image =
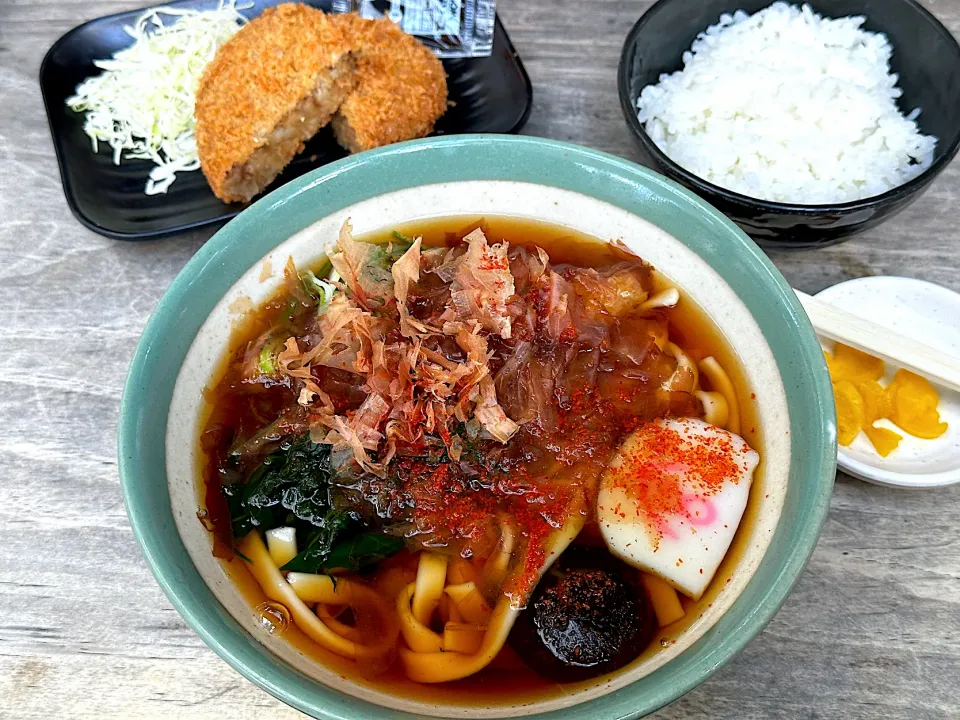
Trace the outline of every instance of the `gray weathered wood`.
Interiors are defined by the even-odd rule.
[[[104,239],[84,229],[71,216],[64,201],[37,84],[38,66],[49,44],[80,21],[142,4],[137,0],[0,0],[0,429],[0,716],[14,718],[292,718],[300,716],[246,681],[212,653],[178,618],[153,580],[130,534],[117,481],[115,432],[121,385],[140,331],[166,286],[210,233],[202,232],[159,242],[128,244]],[[777,618],[745,651],[712,679],[656,716],[660,718],[927,718],[960,717],[960,488],[905,493],[871,486],[839,476],[824,534],[808,569]],[[579,143],[636,159],[617,103],[615,74],[621,40],[648,3],[620,0],[503,2],[501,13],[535,84],[535,106],[525,132]],[[851,277],[896,273],[931,280],[960,291],[957,209],[960,198],[960,165],[954,164],[913,207],[878,229],[830,250],[773,257],[792,284],[810,293]],[[960,32],[960,0],[923,0],[955,33]]]

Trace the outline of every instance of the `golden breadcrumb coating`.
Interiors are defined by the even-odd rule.
[[[357,60],[357,86],[341,106],[332,124],[338,142],[352,153],[427,135],[433,130],[434,124],[447,108],[446,74],[442,64],[430,50],[387,18],[366,20],[353,13],[332,16],[331,20],[350,38]]]
[[[268,10],[238,31],[216,54],[203,73],[196,95],[196,138],[201,167],[214,193],[225,202],[246,201],[263,189],[303,147],[303,143],[327,123],[354,85],[353,59],[349,43],[341,27],[320,11],[301,4],[287,3]]]

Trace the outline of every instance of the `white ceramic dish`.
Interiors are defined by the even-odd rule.
[[[830,287],[817,294],[818,299],[955,356],[960,356],[960,295],[936,284],[903,277],[882,276],[855,279]],[[944,486],[960,482],[960,393],[938,387],[941,419],[949,425],[947,432],[936,440],[924,440],[905,434],[887,420],[878,420],[877,425],[899,432],[904,437],[898,448],[885,459],[879,456],[862,432],[849,447],[838,447],[838,465],[846,472],[865,481],[888,486],[916,488]],[[885,381],[890,381],[897,369],[888,363]],[[823,341],[825,349],[832,350],[833,342]]]

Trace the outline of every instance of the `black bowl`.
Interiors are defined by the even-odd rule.
[[[899,87],[904,91],[897,104],[905,114],[918,107],[922,110],[917,121],[921,132],[938,137],[933,163],[923,174],[898,187],[868,199],[832,205],[802,205],[765,201],[729,191],[696,176],[669,159],[652,141],[637,118],[636,101],[643,87],[659,81],[659,75],[682,69],[682,53],[689,49],[698,34],[718,21],[720,15],[742,9],[752,14],[770,5],[773,0],[659,0],[635,24],[624,43],[617,75],[622,110],[646,164],[691,189],[726,214],[762,246],[780,249],[803,249],[828,246],[876,225],[911,204],[949,163],[960,147],[960,47],[948,30],[914,0],[813,0],[809,3],[817,13],[834,18],[856,15],[865,15],[864,29],[886,34],[893,48],[891,71],[899,75]]]

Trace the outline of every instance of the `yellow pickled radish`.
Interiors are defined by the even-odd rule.
[[[840,445],[846,446],[850,445],[864,427],[865,423],[865,413],[864,402],[855,385],[848,380],[842,380],[834,384],[838,429],[838,441]]]
[[[936,390],[925,378],[905,370],[898,370],[890,387],[895,389],[893,408],[890,418],[893,423],[906,432],[921,439],[935,439],[944,434],[948,428],[948,424],[941,422],[937,407],[939,400]]]
[[[940,401],[936,390],[930,382],[921,376],[906,370],[902,369],[897,371],[891,384],[897,388],[897,392],[904,390],[912,397],[919,406],[935,409]]]
[[[833,381],[848,380],[854,383],[880,380],[884,373],[884,361],[851,347],[837,343],[834,349],[833,358],[829,366]]]
[[[856,384],[864,403],[865,421],[864,432],[876,450],[882,457],[886,457],[896,448],[903,437],[892,430],[874,427],[873,423],[877,420],[889,417],[893,410],[893,405],[896,389],[891,387],[885,388],[875,381],[869,381]]]
[[[878,419],[889,418],[893,411],[895,391],[891,391],[889,387],[885,388],[875,381],[859,382],[856,386],[864,402],[866,424],[870,425]]]
[[[886,428],[876,427],[869,425],[863,429],[873,446],[880,456],[886,457],[897,448],[903,437],[895,432]]]
[[[925,378],[903,369],[897,371],[892,382],[886,388],[877,381],[884,375],[884,361],[837,342],[833,355],[823,352],[834,386],[838,423],[838,443],[845,446],[850,445],[862,429],[879,454],[885,457],[895,450],[903,437],[892,430],[874,427],[873,422],[882,419],[889,419],[903,431],[920,439],[936,439],[949,429],[947,423],[941,422],[937,409],[939,397],[935,388]]]

